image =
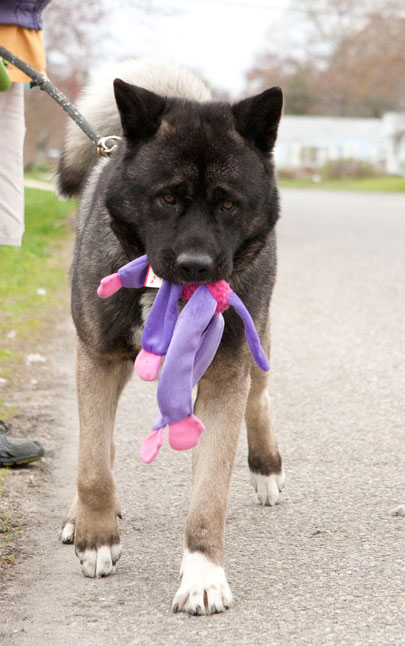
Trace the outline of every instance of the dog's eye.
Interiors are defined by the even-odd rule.
[[[221,205],[221,209],[224,211],[229,211],[233,208],[235,203],[233,201],[229,200],[225,200]]]
[[[172,206],[176,205],[177,201],[175,197],[171,194],[169,193],[167,193],[163,195],[162,200],[164,203],[164,204]]]

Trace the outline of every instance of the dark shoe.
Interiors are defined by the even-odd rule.
[[[7,466],[12,466],[26,464],[38,460],[45,455],[45,450],[39,442],[23,438],[12,438],[8,436],[8,425],[2,420],[0,420],[0,467]]]

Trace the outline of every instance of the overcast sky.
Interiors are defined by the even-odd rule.
[[[235,97],[242,93],[245,86],[245,74],[254,61],[255,55],[264,49],[267,42],[271,41],[271,33],[276,33],[280,38],[280,32],[285,28],[293,15],[299,23],[299,15],[285,11],[289,4],[289,0],[207,0],[155,0],[155,5],[167,10],[167,14],[150,14],[131,8],[131,0],[127,0],[127,6],[118,6],[113,15],[113,23],[109,30],[114,36],[109,46],[114,57],[120,57],[130,55],[150,55],[180,62],[200,70],[210,83],[217,88],[227,90]],[[169,8],[174,8],[174,13],[170,16]]]

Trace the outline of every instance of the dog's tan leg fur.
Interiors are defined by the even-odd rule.
[[[247,428],[249,453],[248,460],[252,483],[256,490],[259,502],[265,505],[272,505],[278,502],[281,489],[284,483],[284,475],[282,469],[282,462],[275,436],[272,429],[270,411],[270,400],[268,390],[269,373],[264,373],[253,363],[251,370],[251,384],[246,409],[245,419]],[[263,347],[268,350],[269,343],[267,339],[263,342]]]
[[[281,457],[279,453],[275,436],[272,429],[270,414],[270,400],[267,388],[269,379],[268,374],[260,371],[255,364],[251,370],[251,385],[246,410],[246,422],[248,437],[249,458],[248,458],[250,470],[266,476],[275,473],[281,473]]]
[[[75,525],[74,534],[76,552],[82,563],[83,573],[88,576],[105,576],[111,573],[113,567],[120,554],[117,516],[120,512],[119,502],[116,494],[112,471],[114,455],[113,432],[116,409],[119,397],[132,372],[132,363],[128,361],[115,361],[98,358],[89,353],[83,343],[79,340],[77,360],[77,381],[80,427],[79,463],[78,470],[78,494],[68,514],[67,522]]]
[[[221,611],[231,603],[232,597],[222,568],[224,552],[224,534],[229,488],[241,424],[243,420],[249,388],[249,363],[247,357],[229,357],[217,356],[212,366],[201,380],[194,412],[203,422],[206,428],[193,452],[193,481],[191,501],[185,528],[185,549],[182,565],[182,582],[173,602],[173,611],[183,610],[192,614],[208,614]]]

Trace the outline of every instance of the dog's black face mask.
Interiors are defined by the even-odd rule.
[[[164,279],[175,283],[210,282],[230,278],[231,274],[242,270],[253,259],[266,243],[267,238],[278,217],[278,197],[270,154],[275,142],[282,106],[282,94],[280,88],[273,88],[259,95],[231,106],[224,103],[197,103],[180,99],[165,99],[141,88],[116,80],[114,87],[124,135],[124,139],[113,165],[107,192],[106,203],[111,216],[111,226],[130,258],[146,252],[155,272]]]

